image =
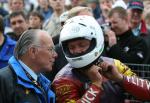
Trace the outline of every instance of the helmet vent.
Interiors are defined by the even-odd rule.
[[[81,23],[78,23],[81,25],[86,27],[86,25]]]

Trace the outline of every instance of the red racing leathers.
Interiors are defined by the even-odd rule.
[[[129,93],[141,100],[150,100],[150,82],[144,79],[139,78],[134,76],[130,77],[132,76],[124,76],[123,85],[125,90]]]
[[[56,94],[57,97],[56,102],[59,103],[87,103],[89,101],[91,103],[99,103],[99,99],[102,92],[102,90],[100,88],[93,84],[90,85],[87,90],[85,90],[85,86],[86,86],[84,82],[85,81],[81,82],[78,78],[77,80],[78,77],[74,76],[72,68],[71,69],[70,65],[66,65],[68,66],[65,66],[65,70],[64,68],[57,74],[55,79],[54,80],[53,85],[52,85]]]
[[[52,86],[56,94],[56,102],[59,103],[101,103],[101,101],[100,97],[102,96],[103,92],[103,90],[95,85],[87,81],[89,80],[84,76],[83,76],[79,73],[78,73],[76,69],[74,69],[68,64],[62,69],[60,71],[56,76],[52,84]],[[134,73],[130,71],[128,67],[123,64],[119,61],[114,59],[103,57],[102,58],[103,60],[108,62],[114,65],[118,68],[119,68],[119,71],[124,73],[126,75],[134,75]]]

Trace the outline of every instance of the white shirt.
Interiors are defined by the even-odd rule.
[[[141,22],[140,25],[133,29],[132,30],[132,31],[135,36],[139,36],[141,27]]]
[[[26,71],[30,74],[33,79],[37,81],[37,77],[38,77],[36,73],[25,64],[20,60],[19,61],[19,62]]]

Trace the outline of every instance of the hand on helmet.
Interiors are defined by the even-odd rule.
[[[88,69],[85,71],[85,73],[92,82],[94,84],[99,87],[101,87],[102,81],[102,77],[100,73],[98,72],[101,71],[101,68],[95,65],[92,65],[94,66],[90,66],[92,67]]]
[[[108,78],[108,79],[113,80],[117,82],[119,82],[123,80],[123,75],[120,73],[119,72],[117,68],[113,65],[109,64],[108,63],[103,61],[104,62],[99,63],[98,66],[102,68],[100,72],[101,72],[101,74]]]

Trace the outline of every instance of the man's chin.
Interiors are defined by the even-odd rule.
[[[50,65],[47,69],[48,72],[52,71],[52,69],[53,69]]]
[[[45,67],[41,70],[44,72],[51,72],[52,71],[52,67],[50,66],[46,66],[48,67]]]
[[[19,36],[24,32],[16,32],[16,35]]]

